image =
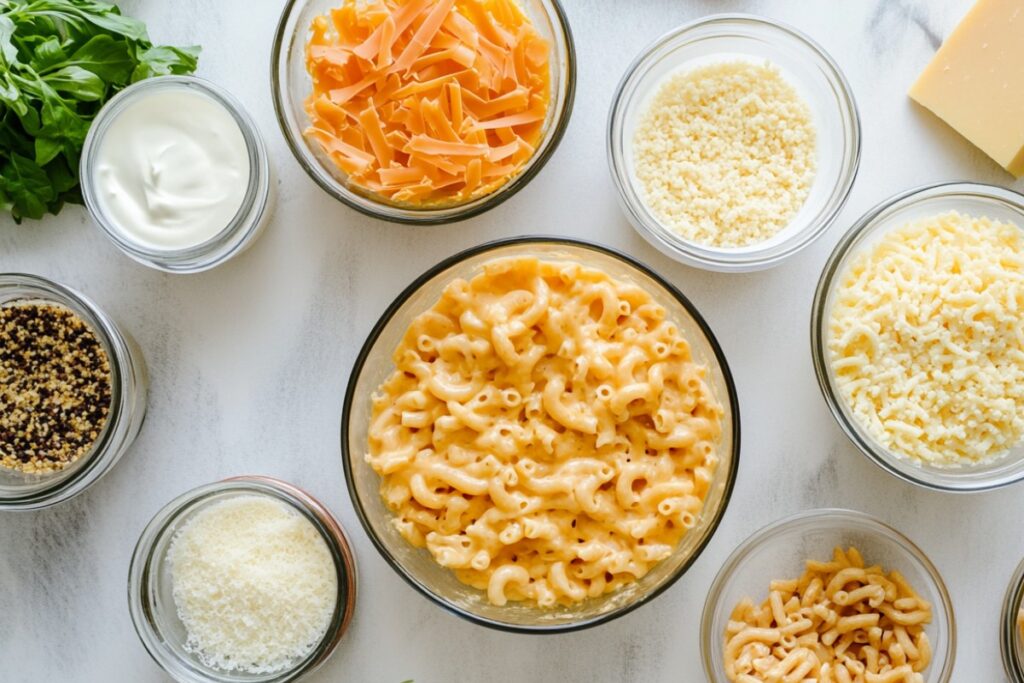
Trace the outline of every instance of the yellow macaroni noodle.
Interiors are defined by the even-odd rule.
[[[897,571],[886,573],[878,566],[866,567],[861,555],[854,547],[844,551],[836,547],[831,562],[806,561],[806,571],[800,579],[771,581],[768,599],[759,606],[745,598],[734,609],[724,635],[724,666],[729,680],[740,683],[795,683],[811,680],[821,683],[922,683],[933,652],[924,626],[931,622],[931,605],[919,596]]]
[[[705,381],[706,368],[693,360],[688,342],[646,290],[575,262],[514,257],[491,260],[473,279],[449,282],[437,304],[414,319],[392,357],[397,369],[374,393],[367,460],[382,477],[380,493],[395,516],[394,525],[411,544],[426,548],[438,563],[453,570],[462,582],[485,591],[490,602],[530,601],[542,607],[573,604],[606,593],[645,575],[654,564],[667,557],[699,517],[715,471],[723,410]]]

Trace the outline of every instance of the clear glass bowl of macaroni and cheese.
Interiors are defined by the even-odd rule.
[[[974,183],[953,183],[924,187],[895,196],[868,212],[840,241],[824,269],[815,296],[811,325],[812,353],[820,387],[840,427],[863,453],[890,473],[917,485],[945,491],[981,491],[1024,480],[1024,339],[1019,320],[1024,294],[1024,196],[1004,188]]]
[[[278,121],[297,162],[322,189],[343,203],[367,215],[399,223],[438,224],[465,219],[493,208],[527,185],[553,154],[568,124],[575,94],[575,50],[567,18],[558,0],[392,0],[371,4],[355,0],[288,0],[278,25],[273,51],[272,88]]]
[[[719,271],[750,271],[772,267],[807,246],[830,226],[846,201],[858,170],[861,144],[859,116],[852,91],[836,62],[808,36],[783,24],[751,15],[713,15],[670,31],[646,48],[627,70],[615,94],[608,122],[608,160],[621,207],[639,234],[667,256],[692,266]]]
[[[893,683],[945,683],[951,679],[956,647],[956,630],[951,599],[936,568],[916,545],[897,531],[864,513],[837,509],[805,511],[766,526],[742,543],[727,559],[709,591],[701,624],[701,647],[705,670],[710,683],[726,683],[765,680],[871,681]]]
[[[343,411],[341,440],[347,484],[358,516],[377,549],[397,573],[431,601],[478,624],[518,632],[555,632],[584,628],[612,619],[654,598],[685,572],[710,540],[728,504],[738,465],[739,417],[734,384],[717,341],[693,305],[669,283],[629,257],[598,245],[564,239],[525,237],[486,244],[451,257],[421,276],[388,308],[362,348],[351,375]]]
[[[1024,560],[1016,569],[1011,579],[1005,596],[1000,619],[1000,649],[1005,672],[1009,681],[1016,683],[1024,682]]]

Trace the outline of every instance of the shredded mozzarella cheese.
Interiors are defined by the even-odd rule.
[[[839,391],[857,420],[884,446],[894,453],[938,465],[974,463],[996,458],[1024,438],[1024,333],[1019,316],[1024,309],[1024,233],[1017,225],[951,213],[910,223],[887,234],[876,244],[856,255],[842,276],[830,314],[828,348]]]

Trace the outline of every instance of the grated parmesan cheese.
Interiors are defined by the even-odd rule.
[[[1024,333],[1020,317],[1024,307],[1024,233],[1015,225],[951,212],[905,225],[888,233],[876,244],[856,255],[841,277],[829,321],[828,347],[840,394],[863,427],[892,452],[942,466],[982,462],[1000,455],[1024,438]]]
[[[787,226],[806,201],[816,172],[816,134],[809,106],[773,64],[730,61],[702,66],[675,74],[662,85],[639,122],[634,137],[634,168],[647,206],[660,223],[689,241],[716,247],[741,247],[767,240]]]
[[[309,521],[283,502],[263,496],[247,495],[223,500],[197,512],[177,533],[168,552],[175,605],[187,632],[186,650],[196,655],[207,666],[220,670],[262,674],[288,669],[310,653],[325,635],[335,609],[338,587],[335,564],[324,539]]]

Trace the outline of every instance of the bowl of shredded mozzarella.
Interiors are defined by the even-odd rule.
[[[953,183],[927,187],[900,194],[867,213],[838,244],[823,272],[816,294],[812,318],[813,355],[820,387],[837,421],[858,448],[886,470],[910,482],[939,490],[978,492],[1024,479],[1024,336],[1019,320],[1024,300],[1024,196],[1003,188],[973,183]]]

